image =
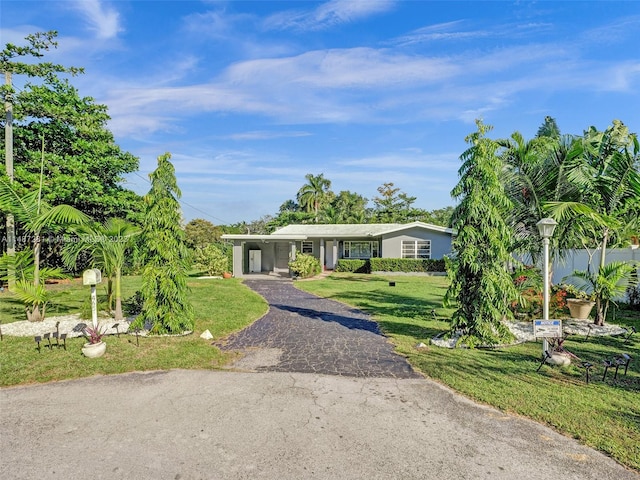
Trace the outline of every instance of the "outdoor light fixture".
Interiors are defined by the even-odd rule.
[[[540,236],[544,239],[547,239],[553,236],[554,231],[557,223],[554,219],[550,218],[543,218],[536,224],[538,228]]]
[[[543,321],[549,321],[549,240],[553,233],[557,223],[553,218],[542,218],[537,224],[538,229],[543,241]],[[546,336],[543,341],[543,356],[547,355],[548,345]]]

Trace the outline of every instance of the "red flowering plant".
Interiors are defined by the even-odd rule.
[[[523,265],[515,270],[512,274],[513,281],[518,293],[518,297],[512,301],[511,308],[515,317],[521,317],[532,318],[541,312],[542,306],[542,277],[538,269],[534,266],[529,266]]]
[[[107,330],[107,327],[98,325],[96,328],[87,326],[83,330],[83,334],[84,336],[90,344],[95,344],[100,343]]]
[[[561,317],[566,315],[567,311],[567,304],[566,300],[569,294],[566,288],[566,285],[562,284],[563,285],[553,285],[551,288],[551,292],[549,304],[549,312],[551,317],[556,318]]]

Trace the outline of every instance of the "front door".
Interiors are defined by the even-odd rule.
[[[277,242],[276,245],[276,255],[275,266],[274,271],[279,272],[288,272],[289,255],[290,249],[289,244],[285,242]]]

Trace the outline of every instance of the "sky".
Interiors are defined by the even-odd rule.
[[[181,191],[184,220],[203,218],[217,224],[230,224],[276,214],[281,204],[295,196],[309,173],[330,179],[332,191],[350,190],[370,199],[378,195],[377,188],[389,181],[416,200],[415,207],[431,210],[456,204],[450,193],[456,183],[466,136],[475,131],[475,118],[495,127],[488,136],[501,139],[517,131],[532,139],[547,115],[555,118],[562,133],[580,134],[591,125],[602,130],[619,118],[634,132],[640,131],[640,1],[561,2],[336,0],[322,1],[200,1],[2,0],[0,7],[0,41],[23,44],[26,34],[57,29],[59,46],[45,60],[85,68],[85,74],[71,80],[81,94],[107,106],[111,119],[108,125],[120,147],[140,158],[140,171],[127,177],[125,186],[143,195],[149,190],[148,174],[155,169],[157,156],[170,151]]]

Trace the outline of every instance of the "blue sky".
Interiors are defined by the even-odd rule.
[[[108,106],[112,119],[109,125],[119,145],[140,158],[140,173],[128,177],[128,187],[142,194],[148,190],[147,175],[155,168],[157,155],[171,151],[182,193],[184,219],[205,218],[216,224],[228,224],[276,213],[285,200],[294,198],[307,173],[326,175],[335,191],[350,190],[372,199],[383,182],[392,182],[404,192],[417,198],[415,206],[430,210],[455,204],[449,195],[458,178],[459,156],[467,147],[463,138],[474,130],[476,117],[493,126],[492,138],[505,137],[517,130],[530,139],[548,114],[556,119],[562,133],[579,134],[591,125],[604,130],[614,118],[624,121],[634,133],[640,131],[640,2],[537,2],[334,0],[323,2],[301,1],[22,1],[3,0],[0,9],[1,43],[20,43],[26,34],[53,29],[59,32],[59,48],[47,57],[52,61],[86,68],[86,73],[72,81],[82,94]]]

